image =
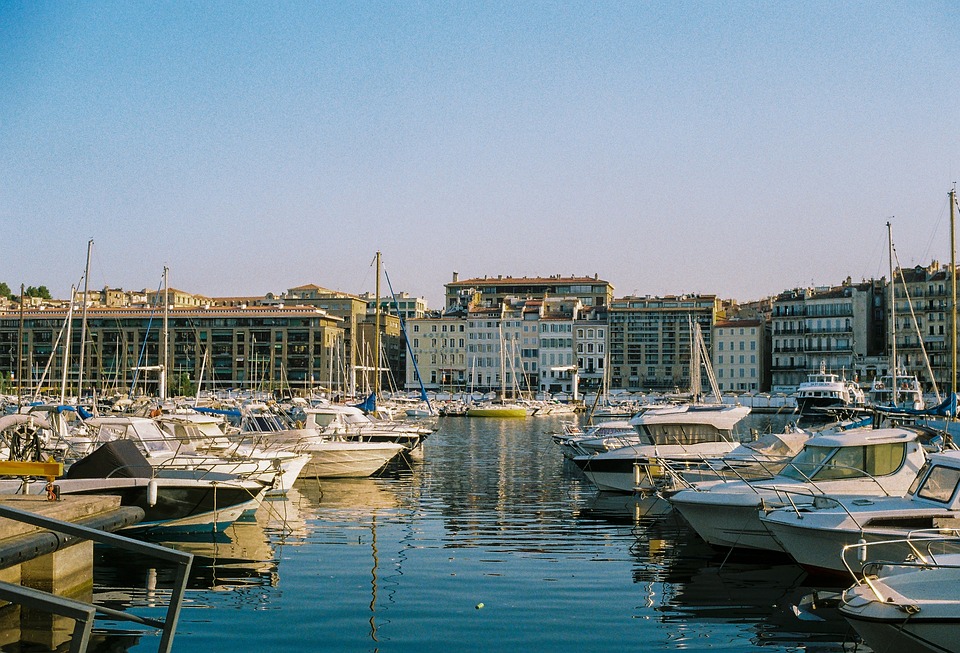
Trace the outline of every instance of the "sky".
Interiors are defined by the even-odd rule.
[[[704,293],[747,302],[794,288],[889,276],[886,223],[890,221],[897,258],[903,266],[950,261],[949,191],[960,175],[960,5],[953,2],[606,2],[465,2],[123,1],[0,0],[0,280],[12,287],[46,285],[57,298],[83,285],[88,240],[92,240],[90,288],[155,289],[168,267],[170,287],[208,296],[257,296],[310,283],[355,294],[375,290],[375,251],[394,288],[443,306],[443,285],[453,277],[596,275],[614,284],[616,296]]]

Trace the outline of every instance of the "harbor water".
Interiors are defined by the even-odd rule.
[[[620,652],[625,651],[870,651],[835,611],[821,610],[813,617],[795,610],[810,593],[839,589],[822,586],[784,559],[726,554],[707,547],[662,500],[600,494],[562,455],[547,433],[562,428],[561,418],[485,419],[450,418],[426,442],[423,459],[391,467],[376,478],[353,480],[300,480],[287,498],[263,504],[255,521],[235,524],[221,537],[168,543],[196,555],[174,645],[176,652],[382,651],[398,653],[464,651]],[[163,618],[173,572],[151,561],[97,548],[94,594],[97,602],[143,616]],[[159,636],[152,632],[131,632],[129,623],[99,621],[92,651],[156,651]],[[785,418],[753,415],[753,428],[782,428]]]

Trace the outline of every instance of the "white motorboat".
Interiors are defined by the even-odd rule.
[[[164,414],[155,418],[161,429],[173,438],[201,454],[231,461],[256,461],[260,467],[273,472],[273,479],[268,494],[273,495],[285,494],[294,484],[304,466],[310,461],[309,455],[276,448],[264,449],[239,439],[228,437],[222,427],[223,421],[215,416],[194,412],[179,412],[172,414]]]
[[[691,487],[698,484],[720,480],[754,480],[769,479],[775,475],[798,453],[813,434],[800,428],[779,433],[767,433],[759,436],[755,439],[738,445],[728,453],[718,457],[705,457],[698,462],[683,460],[679,466],[666,459],[657,461],[671,478],[671,486],[675,488]]]
[[[566,430],[562,433],[553,435],[553,440],[560,448],[565,458],[571,459],[580,455],[589,455],[620,448],[627,445],[639,443],[639,436],[636,430],[629,420],[611,420],[596,424],[583,431],[578,428],[574,430]]]
[[[839,610],[871,649],[877,653],[900,653],[904,651],[923,653],[960,653],[960,640],[956,637],[960,624],[960,598],[957,593],[960,577],[960,538],[950,537],[906,541],[913,550],[911,559],[900,562],[872,562],[862,567],[863,574],[854,573],[854,585],[842,594]],[[853,548],[861,556],[872,560],[874,545],[859,545]]]
[[[863,392],[856,383],[846,380],[843,376],[827,372],[822,362],[819,372],[808,375],[807,379],[798,386],[796,396],[798,411],[802,416],[823,414],[822,409],[841,409],[860,408],[865,405],[865,397]]]
[[[841,573],[846,571],[840,555],[844,547],[870,542],[906,540],[911,534],[945,528],[956,528],[960,517],[960,450],[931,454],[904,497],[817,497],[812,504],[784,507],[760,516],[761,522],[787,553],[798,563],[813,572]],[[889,560],[902,560],[912,552],[905,544],[875,545],[875,554]]]
[[[121,505],[138,507],[144,510],[144,520],[121,530],[126,533],[146,533],[187,534],[220,532],[245,514],[257,511],[266,489],[260,482],[214,472],[153,468],[135,443],[129,440],[122,439],[105,443],[87,456],[71,464],[65,475],[53,483],[59,495],[119,495]],[[21,479],[6,479],[0,482],[0,493],[17,494],[43,494],[47,483],[26,481]]]
[[[365,442],[375,442],[396,443],[402,445],[408,455],[421,455],[424,439],[433,431],[422,422],[411,424],[395,421],[373,420],[357,407],[340,404],[318,404],[303,409],[304,421],[303,428],[316,430],[332,439]]]
[[[750,409],[742,406],[715,404],[679,404],[650,409],[630,420],[640,437],[641,443],[590,456],[576,456],[573,461],[600,490],[621,492],[654,491],[670,478],[665,476],[660,461],[668,461],[676,470],[687,464],[696,465],[706,458],[723,456],[737,447],[739,443],[733,433],[734,426],[750,413]]]
[[[909,375],[904,372],[896,375],[886,375],[875,378],[868,392],[868,400],[871,405],[886,408],[914,410],[923,410],[925,406],[921,384],[915,375]]]
[[[256,408],[245,413],[241,427],[241,437],[254,437],[256,445],[270,451],[274,448],[291,449],[299,453],[308,454],[310,459],[300,472],[300,478],[341,478],[370,476],[382,468],[405,449],[403,445],[389,441],[357,441],[344,439],[339,435],[327,435],[316,428],[317,424],[311,421],[311,412],[307,412],[307,419],[305,424],[292,428],[281,420],[280,416],[266,409]]]
[[[818,495],[856,495],[903,496],[927,458],[915,431],[901,428],[861,428],[837,433],[818,435],[807,440],[802,450],[771,479],[753,481],[724,479],[701,483],[667,496],[670,502],[705,541],[714,546],[783,551],[760,521],[760,513],[788,505],[802,506],[811,504]]]
[[[161,429],[153,419],[143,417],[123,416],[89,418],[71,432],[66,438],[71,451],[82,456],[88,454],[105,443],[117,440],[129,440],[135,443],[150,465],[159,470],[187,470],[232,475],[255,480],[268,488],[272,486],[278,469],[271,460],[233,459],[229,460],[213,455],[199,453],[187,445],[173,438]]]

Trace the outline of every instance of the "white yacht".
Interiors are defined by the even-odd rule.
[[[371,476],[404,450],[404,446],[395,442],[381,441],[359,441],[347,440],[335,434],[327,434],[317,428],[316,422],[311,422],[309,412],[306,424],[290,425],[284,422],[280,416],[265,407],[255,406],[245,407],[240,434],[245,438],[253,437],[256,445],[269,450],[276,448],[288,449],[309,455],[310,459],[302,470],[300,476],[310,478],[348,478]]]
[[[869,403],[874,406],[889,408],[915,410],[923,410],[925,406],[921,384],[915,375],[909,375],[905,373],[894,375],[885,375],[875,378],[868,392]]]
[[[786,505],[802,506],[811,504],[818,495],[861,495],[902,496],[907,490],[927,458],[918,440],[916,431],[899,428],[874,429],[862,428],[834,434],[819,435],[808,439],[802,450],[775,476],[767,480],[723,480],[701,483],[667,496],[670,502],[705,541],[714,546],[783,551],[760,521],[761,513]]]
[[[819,372],[808,375],[807,379],[798,386],[796,397],[798,412],[802,415],[811,415],[822,414],[818,410],[828,408],[857,408],[865,406],[865,397],[863,392],[856,383],[846,380],[843,376],[826,372],[825,365],[822,361]]]
[[[564,457],[571,459],[580,455],[590,455],[623,447],[632,444],[639,444],[639,436],[636,430],[629,420],[612,420],[599,423],[590,427],[585,431],[578,428],[574,430],[566,430],[562,433],[553,435],[554,442],[560,447]]]
[[[841,554],[844,547],[871,542],[905,540],[912,534],[945,528],[956,529],[960,515],[960,450],[931,454],[904,497],[818,497],[812,504],[781,508],[761,516],[761,521],[785,551],[804,567],[815,572],[843,573],[845,569]],[[902,560],[913,552],[907,545],[894,543],[874,546],[874,554],[888,560]]]
[[[680,404],[650,409],[630,420],[640,438],[640,443],[593,455],[575,457],[574,462],[599,489],[607,491],[629,492],[656,490],[665,479],[659,460],[666,460],[677,467],[687,464],[697,465],[705,459],[724,455],[736,448],[739,443],[733,433],[734,426],[751,412],[748,407],[717,404]]]

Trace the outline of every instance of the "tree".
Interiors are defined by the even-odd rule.
[[[6,282],[0,282],[0,297],[5,297],[3,298],[11,299],[13,295],[10,288]]]
[[[29,286],[25,288],[24,294],[28,297],[36,297],[49,300],[51,297],[50,293],[46,286],[42,285],[38,287]]]
[[[173,396],[192,396],[196,393],[196,389],[190,378],[188,373],[182,371],[169,385],[169,390],[172,391]]]

